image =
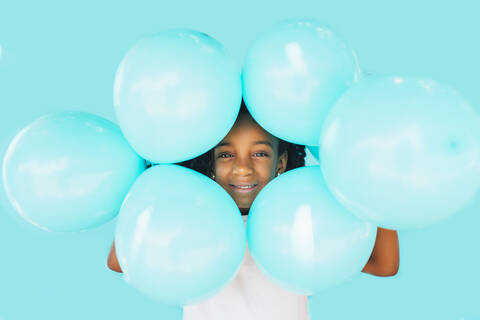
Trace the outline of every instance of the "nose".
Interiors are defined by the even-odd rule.
[[[238,175],[245,176],[254,174],[253,173],[253,169],[252,162],[250,158],[243,158],[237,157],[236,161],[233,168],[233,174]]]

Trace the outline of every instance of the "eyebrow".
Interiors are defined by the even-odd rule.
[[[261,140],[259,141],[255,141],[253,144],[255,145],[262,144],[270,146],[273,150],[273,147],[272,143],[268,141]],[[214,147],[217,148],[224,146],[229,146],[232,144],[229,142],[221,142]]]

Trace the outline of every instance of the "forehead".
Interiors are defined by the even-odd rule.
[[[226,143],[238,145],[252,145],[259,141],[269,142],[273,148],[276,148],[278,144],[278,139],[269,133],[265,130],[248,114],[241,114],[237,119],[233,127],[221,142],[216,146],[218,147]]]

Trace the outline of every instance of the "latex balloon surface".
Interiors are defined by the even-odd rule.
[[[239,210],[234,201],[224,189],[212,180],[197,172],[177,165],[156,165],[146,170],[136,181],[129,192],[123,204],[118,218],[115,239],[118,260],[128,283],[147,296],[168,305],[182,305],[195,303],[211,296],[218,292],[232,280],[238,271],[246,250],[246,240],[245,227]]]
[[[126,54],[119,67],[115,78],[114,97],[115,112],[121,128],[132,147],[144,158],[155,163],[174,163],[191,159],[209,150],[225,136],[233,125],[239,110],[241,101],[241,88],[240,69],[225,52],[221,44],[207,35],[196,31],[182,29],[165,31],[138,41]]]
[[[466,205],[472,200],[479,189],[480,181],[480,124],[478,115],[461,95],[450,87],[430,80],[396,77],[369,77],[362,80],[343,95],[331,111],[325,123],[320,141],[320,153],[322,169],[328,185],[338,200],[352,212],[381,226],[394,229],[420,227],[448,217]]]
[[[80,112],[62,112],[44,116],[34,121],[17,134],[8,147],[3,164],[3,179],[9,200],[20,215],[34,225],[49,231],[79,231],[97,226],[111,219],[118,214],[121,204],[130,187],[136,178],[145,168],[145,161],[137,155],[124,138],[118,126],[108,120],[92,114]]]
[[[302,21],[292,20],[279,24],[254,42],[247,52],[243,69],[243,93],[246,104],[251,114],[259,124],[272,134],[290,142],[306,145],[317,145],[321,130],[321,125],[333,104],[360,76],[360,71],[355,54],[348,46],[336,33],[326,26],[311,20]]]
[[[310,295],[340,283],[360,272],[367,262],[373,249],[376,235],[376,227],[354,216],[338,203],[330,193],[323,179],[319,165],[294,169],[276,178],[260,191],[251,208],[247,223],[247,236],[249,249],[255,262],[263,272],[278,284],[297,293]]]

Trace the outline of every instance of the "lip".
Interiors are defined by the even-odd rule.
[[[253,187],[247,188],[241,188],[237,187],[237,185],[230,184],[230,187],[237,192],[242,193],[247,193],[251,192],[257,188],[258,186],[258,184],[253,184]],[[241,184],[238,186],[248,185],[250,184]]]

